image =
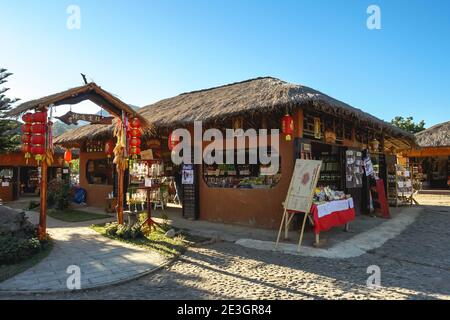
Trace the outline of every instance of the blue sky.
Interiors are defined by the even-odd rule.
[[[0,64],[15,74],[8,83],[10,94],[28,100],[82,84],[80,72],[129,103],[141,106],[184,92],[269,75],[291,82],[307,85],[389,121],[396,115],[413,116],[415,120],[425,119],[427,127],[450,119],[450,1],[362,0],[298,0],[294,1],[244,0],[171,0],[49,1],[1,0],[0,7]],[[376,3],[381,9],[382,30],[370,30],[366,27],[367,7]],[[81,8],[81,30],[69,30],[66,26],[68,15],[65,10],[73,3]],[[84,103],[72,109],[78,111],[94,111],[92,104]]]

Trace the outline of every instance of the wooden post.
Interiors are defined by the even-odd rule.
[[[40,212],[38,232],[38,236],[40,240],[45,240],[46,236],[46,219],[47,201],[46,203],[47,197],[47,163],[45,159],[44,159],[41,164],[41,170],[40,193]]]
[[[286,218],[287,220],[286,214],[287,216],[287,211],[285,208],[283,213],[282,220],[283,221],[281,221],[279,230],[276,243],[276,247],[278,247],[279,242],[281,235],[285,220]]]
[[[300,251],[301,246],[304,233],[305,225],[306,225],[306,221],[308,217],[308,213],[305,213],[305,215],[303,221],[300,235],[299,242],[297,250],[297,252],[301,252]]]
[[[123,186],[124,188],[124,170],[121,168],[119,168],[118,173],[118,192],[117,197],[118,195],[117,208],[117,218],[118,224],[122,224],[124,223],[123,214],[123,207],[124,191]]]
[[[148,187],[147,190],[147,223],[151,231],[152,222],[151,211],[151,187]]]
[[[284,240],[288,240],[289,238],[289,229],[290,217],[288,212],[286,210],[286,216],[284,230]]]

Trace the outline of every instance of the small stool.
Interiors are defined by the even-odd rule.
[[[155,211],[158,207],[162,209],[163,211],[164,209],[164,202],[161,200],[158,200],[154,201],[154,209]]]

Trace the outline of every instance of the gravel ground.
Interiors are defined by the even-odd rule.
[[[450,299],[450,207],[439,206],[427,206],[417,220],[404,232],[381,247],[360,257],[341,260],[295,256],[245,248],[230,242],[217,243],[203,247],[191,248],[184,256],[167,268],[156,273],[122,285],[96,290],[82,292],[26,296],[14,295],[0,295],[4,299],[441,299]],[[367,268],[372,265],[380,266],[381,273],[381,288],[370,289],[365,285],[368,277]]]

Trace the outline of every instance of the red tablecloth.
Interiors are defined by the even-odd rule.
[[[317,235],[322,231],[326,231],[333,227],[345,224],[355,219],[355,214],[353,202],[352,198],[348,199],[328,202],[320,205],[313,204],[311,208],[311,213],[313,214],[314,224],[314,231]]]

